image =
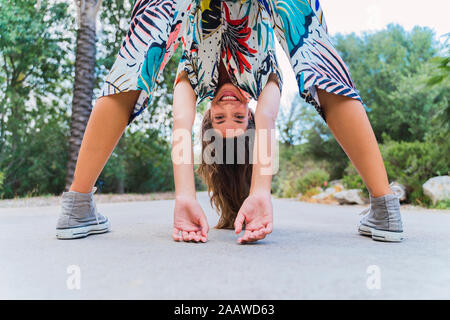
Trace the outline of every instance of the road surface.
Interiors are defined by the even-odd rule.
[[[92,236],[79,240],[57,240],[54,234],[59,206],[0,209],[0,299],[432,299],[450,299],[450,212],[433,210],[402,210],[406,240],[402,243],[381,243],[358,235],[357,226],[363,206],[345,206],[305,203],[292,200],[274,199],[274,231],[269,237],[253,245],[238,245],[233,231],[211,229],[207,244],[178,243],[171,240],[172,211],[174,204],[173,200],[98,204],[99,211],[110,218],[112,226],[111,233]],[[217,215],[210,207],[206,193],[200,193],[199,198],[212,226],[217,222]]]

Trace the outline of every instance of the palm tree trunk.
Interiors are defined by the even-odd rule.
[[[93,92],[95,83],[96,45],[96,19],[98,11],[101,5],[101,0],[75,0],[78,14],[78,26],[76,48],[75,75],[73,94],[71,122],[69,144],[69,157],[67,165],[66,178],[66,191],[68,190],[72,182],[78,155],[84,133],[92,108]]]

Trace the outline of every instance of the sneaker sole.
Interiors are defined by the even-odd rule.
[[[368,236],[372,237],[373,240],[387,242],[399,242],[403,241],[403,232],[395,232],[380,230],[363,225],[360,225],[358,229],[359,233],[364,236]]]
[[[107,221],[99,224],[84,226],[86,227],[80,227],[61,229],[56,229],[56,237],[59,239],[77,239],[86,237],[92,234],[99,234],[104,233],[109,231],[110,227],[109,219]]]

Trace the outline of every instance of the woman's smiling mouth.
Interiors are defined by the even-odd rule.
[[[229,90],[225,90],[227,91],[224,91],[219,100],[220,101],[239,101],[239,100],[236,94],[233,92]]]

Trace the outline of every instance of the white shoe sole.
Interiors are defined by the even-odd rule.
[[[59,239],[74,239],[83,238],[88,236],[92,234],[98,234],[108,232],[111,226],[108,219],[106,222],[98,224],[90,225],[82,227],[69,228],[65,229],[56,229],[56,237]]]
[[[379,241],[390,242],[399,242],[403,241],[403,232],[395,232],[379,230],[364,225],[360,225],[358,229],[358,232],[362,235],[367,236],[371,236],[373,240]]]

